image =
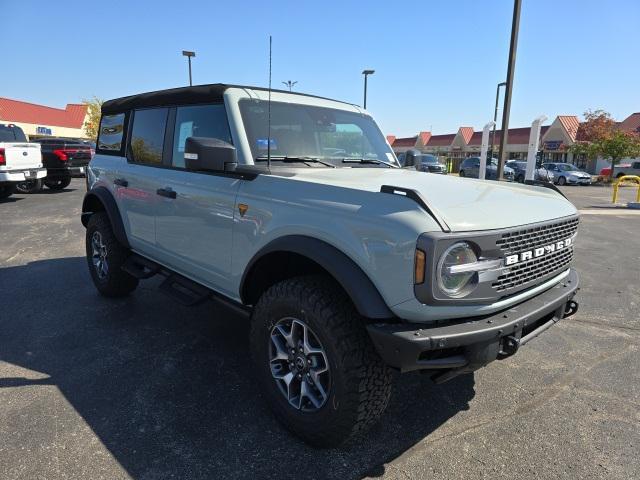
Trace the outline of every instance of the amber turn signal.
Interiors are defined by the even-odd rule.
[[[422,250],[416,249],[415,252],[415,261],[414,280],[415,284],[420,284],[424,283],[425,277],[426,255]]]

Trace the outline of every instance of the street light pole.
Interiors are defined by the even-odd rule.
[[[493,121],[493,127],[491,141],[491,155],[493,158],[494,152],[495,137],[496,129],[497,115],[498,109],[499,95],[500,87],[506,86],[506,82],[500,82],[497,86],[496,92],[495,107]]]
[[[366,109],[367,105],[367,76],[375,73],[375,71],[370,69],[365,69],[362,73],[364,76],[364,99],[363,108]]]
[[[293,81],[289,80],[287,81],[283,81],[282,83],[286,85],[291,93],[293,86],[299,82],[297,81]]]
[[[505,147],[507,143],[508,135],[510,109],[514,75],[519,26],[521,6],[521,0],[514,0],[514,5],[511,36],[508,67],[502,121],[502,133],[500,143],[497,176],[498,180],[503,180],[503,169],[506,158],[506,154]]]
[[[182,55],[187,57],[188,59],[189,80],[189,85],[192,86],[192,77],[191,62],[191,58],[195,56],[195,52],[191,51],[182,51]]]

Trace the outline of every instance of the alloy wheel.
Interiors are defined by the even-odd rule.
[[[331,385],[331,380],[328,360],[323,347],[315,334],[306,323],[296,318],[287,317],[278,321],[271,331],[269,342],[269,355],[271,373],[279,389],[291,406],[298,410],[310,412],[319,410],[327,401]]]
[[[109,268],[107,258],[107,248],[102,239],[102,235],[99,231],[95,231],[92,236],[91,242],[92,254],[92,262],[99,279],[103,280],[107,277]]]

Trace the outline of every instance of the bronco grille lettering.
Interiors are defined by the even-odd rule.
[[[572,242],[571,237],[566,239],[531,250],[520,252],[519,254],[509,255],[505,257],[505,266],[514,265],[524,261],[530,260],[533,258],[538,258],[552,253],[570,246]]]

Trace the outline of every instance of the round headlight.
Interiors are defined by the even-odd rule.
[[[440,289],[447,295],[451,297],[463,297],[469,293],[477,281],[477,273],[472,271],[470,272],[452,272],[451,267],[477,262],[477,257],[474,251],[468,243],[464,242],[459,242],[448,248],[442,255],[439,261],[438,268],[438,284]]]

